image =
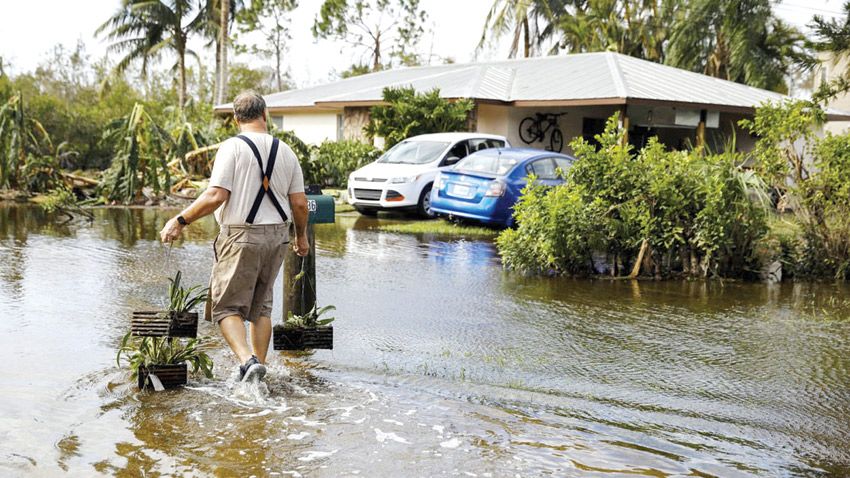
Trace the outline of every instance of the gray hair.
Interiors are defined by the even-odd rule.
[[[265,118],[266,108],[266,104],[262,96],[252,91],[245,91],[236,96],[233,103],[234,116],[238,122],[247,122],[261,118]]]

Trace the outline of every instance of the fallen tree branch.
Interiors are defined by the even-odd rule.
[[[101,183],[97,180],[76,175],[66,172],[61,172],[61,176],[64,178],[79,182],[91,186],[97,186]]]
[[[187,152],[184,156],[184,160],[188,162],[195,157],[202,154],[219,149],[222,143],[215,143],[217,144],[210,145],[191,151]]]

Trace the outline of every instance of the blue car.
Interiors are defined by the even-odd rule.
[[[466,157],[451,168],[441,170],[434,182],[431,193],[431,209],[440,216],[450,216],[475,220],[492,225],[509,227],[513,225],[513,208],[526,184],[529,175],[535,175],[538,183],[549,186],[553,186],[564,182],[559,172],[569,170],[575,158],[562,154],[529,148],[492,148],[477,152]]]

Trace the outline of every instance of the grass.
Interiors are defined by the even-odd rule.
[[[421,221],[401,223],[381,224],[375,229],[385,232],[408,234],[431,234],[456,237],[493,237],[499,234],[500,230],[479,226],[459,225],[442,219],[430,221]]]
[[[347,203],[339,203],[335,204],[335,213],[337,214],[351,212],[355,211],[354,207]]]

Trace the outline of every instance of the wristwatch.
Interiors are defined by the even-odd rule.
[[[188,226],[189,224],[189,223],[182,215],[178,215],[177,217],[177,221],[180,225],[184,226]]]

